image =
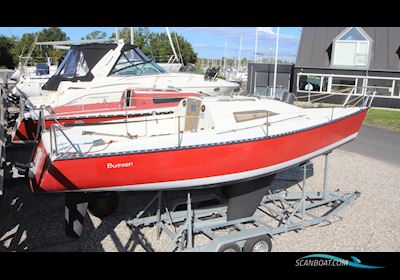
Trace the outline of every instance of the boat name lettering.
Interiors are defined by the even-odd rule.
[[[112,163],[108,162],[107,165],[107,169],[123,168],[127,168],[135,166],[133,162],[119,163]]]

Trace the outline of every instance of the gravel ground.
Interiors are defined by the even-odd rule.
[[[400,219],[397,214],[400,207],[400,183],[398,179],[400,166],[371,158],[347,151],[339,149],[331,154],[329,164],[329,174],[328,178],[329,190],[341,189],[347,191],[358,191],[362,194],[357,200],[340,212],[341,220],[326,226],[319,226],[309,227],[300,232],[290,232],[276,237],[273,241],[273,251],[400,251]],[[64,196],[59,194],[31,194],[25,179],[15,179],[7,178],[6,183],[6,190],[5,195],[0,201],[0,251],[18,251],[33,250],[67,241],[64,231]],[[120,198],[120,204],[117,211],[105,219],[101,220],[89,214],[85,220],[82,236],[78,245],[81,251],[144,251],[126,224],[126,220],[134,216],[152,197],[155,193],[124,193]],[[307,180],[307,190],[321,190],[323,170],[323,157],[312,160],[313,172]],[[165,234],[161,234],[161,240],[157,241],[155,227],[142,230],[146,238],[155,250],[161,250],[168,240]],[[291,176],[295,174],[300,175],[299,170],[293,170],[281,175]],[[18,150],[18,156],[27,155],[28,151]],[[175,192],[173,196],[184,196],[183,192]],[[196,240],[200,246],[205,240]],[[69,250],[68,246],[63,250]],[[280,183],[276,182],[275,187]]]

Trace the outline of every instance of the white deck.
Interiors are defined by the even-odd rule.
[[[172,148],[179,146],[183,147],[195,145],[213,144],[224,142],[245,140],[254,138],[277,135],[305,129],[335,120],[357,112],[361,108],[330,108],[304,109],[278,101],[270,100],[260,100],[253,98],[229,98],[224,101],[219,98],[200,98],[206,109],[200,119],[198,132],[184,131],[178,136],[178,117],[180,121],[180,131],[184,129],[185,111],[181,103],[173,114],[162,116],[153,116],[136,118],[129,123],[114,124],[110,122],[105,125],[84,126],[63,128],[70,141],[76,145],[84,155],[92,156],[98,154],[124,152],[138,152],[146,150]],[[255,110],[266,110],[279,114],[268,117],[268,132],[265,118],[247,121],[237,123],[232,112],[243,112]],[[56,134],[57,142],[57,150],[60,156],[64,153],[76,153],[70,143],[58,130]],[[46,149],[50,151],[50,143],[49,132],[45,132],[42,137]],[[104,145],[93,146],[94,141],[104,141]],[[127,137],[128,133],[136,138],[134,139]],[[53,141],[53,149],[55,145]]]

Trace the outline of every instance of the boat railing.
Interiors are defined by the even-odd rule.
[[[359,104],[359,107],[370,107],[372,104],[374,98],[377,93],[377,89],[374,87],[353,87],[342,105],[342,107],[350,106],[351,107],[357,107]],[[350,98],[353,97],[352,99]]]
[[[182,146],[183,137],[185,132],[195,132],[200,130],[199,124],[194,124],[194,130],[188,129],[186,126],[187,119],[194,118],[201,120],[207,117],[203,115],[193,116],[175,113],[166,115],[151,115],[138,118],[123,118],[118,120],[106,122],[86,123],[82,122],[78,123],[62,125],[55,119],[55,123],[50,128],[50,146],[52,153],[58,156],[60,154],[64,155],[70,153],[62,151],[59,154],[57,142],[57,136],[63,136],[66,141],[63,141],[63,145],[67,145],[66,149],[76,151],[72,154],[81,156],[85,155],[78,143],[74,143],[64,130],[68,127],[81,126],[85,126],[88,130],[82,131],[82,135],[94,135],[107,137],[111,137],[109,142],[102,140],[104,144],[110,143],[114,141],[113,139],[122,137],[127,139],[134,140],[139,138],[169,135],[172,136],[177,135],[177,140],[175,146],[179,148]],[[227,133],[259,128],[263,130],[264,136],[268,137],[272,136],[270,129],[272,125],[281,123],[287,121],[295,121],[301,118],[307,118],[308,115],[302,111],[297,111],[279,112],[279,114],[272,112],[266,111],[266,114],[258,118],[259,122],[250,124],[246,126],[236,127],[225,130],[218,131],[217,134]],[[148,123],[153,122],[158,123],[167,120],[175,120],[175,131],[172,129],[166,132],[157,132],[154,135],[148,128]],[[91,131],[89,127],[116,125],[118,124],[122,125],[121,130],[116,130],[119,134],[112,132],[108,132],[107,129],[96,129]],[[319,117],[327,122],[334,122],[337,116],[334,106],[332,109],[330,116],[325,114]],[[128,125],[141,122],[144,126],[137,127],[136,134],[131,134],[133,128]],[[279,117],[271,120],[271,117],[276,115]],[[41,108],[44,110],[50,110],[50,108]],[[217,115],[213,115],[213,118],[217,118],[218,112]],[[366,100],[370,103],[371,99]],[[265,121],[260,121],[264,118]],[[278,116],[284,116],[284,118]]]
[[[83,156],[83,154],[79,147],[79,145],[72,142],[71,140],[64,131],[62,126],[59,124],[53,124],[50,128],[49,135],[50,133],[50,149],[51,153],[56,155],[57,156],[59,155],[57,143],[57,137],[56,132],[57,130],[60,131],[71,146],[76,152],[79,156]],[[53,138],[54,140],[54,150],[53,147]]]
[[[150,135],[151,137],[169,135],[172,137],[176,134],[177,140],[174,147],[181,148],[185,133],[186,132],[192,132],[194,131],[184,129],[186,120],[190,118],[197,118],[202,119],[206,117],[202,116],[195,116],[179,115],[169,116],[166,115],[154,117],[150,116],[140,120],[132,119],[125,119],[117,121],[93,123],[81,123],[63,126],[57,122],[51,126],[49,131],[50,135],[50,149],[53,155],[66,157],[79,155],[81,157],[87,155],[89,152],[83,152],[79,143],[74,143],[64,130],[68,127],[79,126],[85,126],[89,130],[83,130],[81,135],[91,135],[95,136],[111,137],[111,140],[100,139],[92,141],[94,143],[85,143],[94,146],[100,143],[103,145],[109,145],[113,142],[115,138],[124,138],[132,140],[147,137]],[[262,129],[264,136],[267,138],[274,135],[270,130],[271,126],[275,124],[279,124],[286,121],[296,121],[297,119],[307,117],[307,115],[297,112],[287,112],[288,116],[283,119],[279,119],[271,120],[272,114],[268,112],[265,115],[264,121],[247,126],[234,128],[217,132],[219,134],[229,133],[259,128]],[[153,122],[159,122],[162,120],[177,120],[175,133],[172,129],[170,133],[149,134],[147,128],[148,123]],[[91,131],[89,127],[114,125],[116,124],[121,124],[126,126],[126,130],[122,129],[120,134],[114,134],[109,132],[105,129],[103,130]],[[145,123],[143,135],[131,135],[128,125],[131,123]],[[56,138],[61,135],[56,133],[59,131],[66,141],[62,141],[63,151],[59,151],[57,142],[58,143],[62,143]],[[320,116],[327,122],[333,122],[335,119],[333,107],[330,117],[324,116]],[[89,151],[94,152],[91,147],[90,146]],[[69,152],[72,148],[74,152]],[[200,130],[197,128],[195,132]]]
[[[83,126],[87,127],[112,125],[119,124],[124,124],[126,127],[125,134],[116,134],[100,132],[85,131],[81,132],[86,135],[95,135],[117,137],[124,137],[130,139],[136,139],[140,137],[147,137],[147,126],[149,122],[158,122],[161,120],[166,120],[177,119],[177,133],[176,133],[178,137],[177,146],[180,147],[182,142],[182,133],[184,132],[181,127],[182,127],[182,121],[188,118],[203,118],[205,117],[189,116],[185,116],[179,115],[177,116],[167,116],[151,118],[147,116],[142,120],[138,120],[126,118],[118,121],[107,122],[89,123],[77,123],[63,126],[55,119],[53,120],[57,123],[51,125],[49,129],[50,143],[50,150],[53,155],[58,156],[61,154],[67,154],[64,152],[59,152],[57,142],[57,130],[61,133],[67,141],[71,148],[80,156],[84,155],[81,150],[78,144],[73,142],[64,131],[65,127]],[[129,133],[128,123],[145,123],[145,134],[141,135],[133,135]]]
[[[287,91],[288,91],[288,87],[284,86],[276,86],[275,89],[275,93],[274,91],[274,87],[272,86],[266,86],[268,87],[263,87],[261,92],[255,92],[254,95],[260,97],[264,97],[272,99],[281,99],[286,90]]]
[[[79,145],[74,144],[72,141],[66,134],[63,130],[63,126],[60,124],[56,118],[54,118],[55,124],[52,124],[49,129],[50,143],[50,150],[52,154],[58,155],[58,148],[57,143],[56,130],[60,131],[71,146],[81,157],[83,155],[80,149],[79,150]],[[45,130],[45,116],[44,112],[45,110],[50,114],[52,114],[51,108],[48,106],[42,106],[40,109],[39,113],[38,124],[38,131],[43,130]],[[54,140],[54,150],[53,147],[53,138]]]
[[[206,116],[170,115],[171,116],[165,115],[161,116],[146,116],[142,119],[126,118],[116,121],[109,122],[87,123],[76,123],[63,126],[55,119],[56,123],[50,126],[49,132],[50,136],[50,149],[53,155],[57,156],[61,155],[65,156],[71,152],[59,151],[57,143],[61,143],[57,139],[57,131],[59,131],[66,140],[63,144],[68,144],[70,148],[66,147],[67,151],[72,148],[75,152],[72,154],[81,156],[85,155],[78,144],[73,142],[68,136],[64,129],[76,126],[84,126],[88,128],[98,126],[103,126],[119,124],[125,125],[125,128],[122,134],[115,134],[102,131],[90,131],[90,129],[82,131],[82,135],[94,135],[112,137],[122,137],[133,140],[140,138],[149,136],[147,128],[148,123],[153,122],[157,123],[163,120],[176,120],[175,127],[176,127],[176,131],[171,130],[172,133],[163,134],[159,134],[159,136],[166,135],[176,135],[177,137],[176,147],[180,148],[182,146],[183,136],[185,132],[195,132],[200,130],[197,125],[194,131],[185,129],[186,120],[191,118],[200,119],[204,119]],[[261,122],[257,124],[253,124],[248,126],[236,128],[218,132],[217,134],[221,134],[231,132],[235,132],[249,129],[260,128],[262,129],[266,137],[270,136],[269,126],[275,123],[302,117],[305,117],[302,114],[298,115],[291,111],[292,115],[285,119],[271,122],[270,118],[272,115],[269,111],[265,115],[265,122]],[[134,135],[130,134],[128,124],[132,123],[144,123],[144,133],[141,135]],[[152,137],[157,135],[150,134]]]
[[[378,92],[377,87],[365,86],[367,87],[359,86],[361,87],[351,87],[346,88],[341,92],[316,92],[308,91],[308,95],[299,96],[295,96],[295,100],[300,102],[304,102],[312,104],[318,102],[324,102],[324,100],[338,95],[339,94],[343,95],[343,94],[347,95],[344,101],[341,105],[343,107],[370,107],[375,96]]]

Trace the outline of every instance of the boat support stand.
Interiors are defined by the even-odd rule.
[[[131,228],[137,240],[146,251],[154,251],[144,235],[139,231],[142,227],[157,226],[157,237],[159,238],[162,232],[168,235],[169,241],[163,250],[168,251],[256,251],[267,252],[271,251],[272,245],[271,239],[278,235],[291,231],[299,232],[309,226],[317,225],[322,223],[331,224],[335,216],[341,219],[338,214],[341,210],[355,200],[361,194],[358,192],[328,191],[327,177],[328,171],[328,153],[324,160],[324,171],[322,191],[307,191],[306,176],[310,162],[306,163],[301,166],[303,173],[302,183],[297,185],[301,191],[289,191],[293,188],[275,191],[269,190],[262,200],[253,216],[245,218],[228,221],[227,216],[227,205],[222,204],[208,208],[201,208],[197,209],[193,207],[193,198],[188,190],[186,198],[186,210],[170,211],[166,208],[162,214],[161,201],[161,191],[156,195],[143,210],[138,213],[135,218],[127,221],[127,225]],[[155,215],[149,215],[147,210],[157,202],[157,210]],[[205,236],[208,243],[197,246],[196,241],[201,236]]]
[[[6,94],[7,94],[5,90],[1,89],[0,104],[0,198],[3,194],[4,184],[4,169],[6,162],[6,154],[5,156],[6,148],[7,124],[7,103]]]
[[[84,219],[85,218],[89,202],[87,197],[85,194],[77,193],[65,193],[65,229],[67,237],[78,238],[81,236],[83,227]]]

